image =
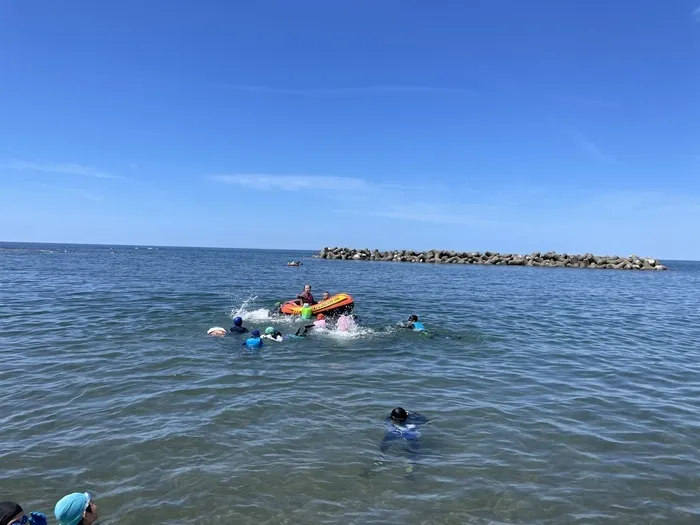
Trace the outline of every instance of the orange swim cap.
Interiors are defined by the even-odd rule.
[[[317,320],[321,320],[325,318],[324,314],[320,313],[317,316]]]

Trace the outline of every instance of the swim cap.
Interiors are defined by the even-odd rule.
[[[260,331],[256,329],[251,332],[251,334],[252,336],[258,338],[256,337],[260,337]]]
[[[391,413],[391,419],[394,420],[403,421],[407,419],[408,415],[406,410],[400,407],[396,407],[398,408],[393,409]]]
[[[238,316],[233,319],[233,324],[236,326],[241,326],[242,322],[242,318],[239,316]]]
[[[61,525],[75,525],[79,523],[92,498],[89,493],[76,493],[65,496],[55,504],[55,516]]]
[[[11,519],[18,515],[23,513],[22,507],[18,504],[12,501],[2,501],[0,504],[0,525],[5,525],[9,524]]]
[[[265,334],[273,334],[274,332],[274,328],[270,326],[265,329]]]
[[[317,320],[321,320],[326,318],[325,317],[323,313],[319,313],[317,316]]]

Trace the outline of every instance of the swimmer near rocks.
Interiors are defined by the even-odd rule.
[[[433,250],[418,252],[411,250],[398,250],[382,252],[378,250],[325,247],[319,253],[317,257],[322,259],[422,263],[498,265],[567,268],[635,270],[643,270],[666,271],[667,267],[654,258],[631,255],[627,257],[587,254],[575,254],[548,252],[534,252],[526,255],[514,254],[503,254],[491,251],[479,252],[461,252],[441,250]]]

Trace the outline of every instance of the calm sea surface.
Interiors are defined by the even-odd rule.
[[[11,498],[52,517],[55,501],[67,492],[89,490],[97,495],[104,524],[550,524],[699,524],[700,515],[700,263],[668,262],[669,272],[650,272],[329,261],[310,258],[310,252],[0,244],[0,499]],[[309,282],[317,299],[324,290],[353,294],[361,329],[349,335],[331,331],[281,343],[268,342],[261,352],[244,352],[238,337],[212,338],[205,332],[214,325],[228,327],[237,312],[249,328],[275,327],[288,334],[302,323],[268,316],[266,308],[299,292]],[[386,415],[398,404],[429,417],[418,454],[412,458],[399,446],[379,453]],[[428,337],[396,329],[396,324],[415,312],[435,335]],[[290,269],[286,261],[301,257],[304,266]]]

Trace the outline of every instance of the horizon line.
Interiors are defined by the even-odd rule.
[[[36,241],[10,241],[0,240],[0,245],[7,244],[24,244],[76,246],[124,247],[153,248],[164,248],[177,249],[185,248],[196,249],[229,250],[282,251],[295,251],[319,253],[324,248],[333,246],[326,246],[314,249],[308,248],[263,248],[241,247],[206,246],[194,245],[180,245],[146,244],[97,243],[75,242],[58,242]],[[418,253],[427,252],[432,250],[445,251],[465,252],[472,251],[490,251],[494,253],[503,254],[512,253],[518,255],[528,255],[535,252],[546,253],[548,251],[540,250],[536,250],[528,253],[524,252],[520,253],[504,251],[503,252],[491,250],[460,250],[450,249],[432,248],[424,250],[412,250]],[[677,259],[654,256],[653,258],[661,261],[684,262],[700,262],[700,259]],[[411,249],[377,249],[381,252],[389,252],[405,250],[410,251]],[[591,252],[581,252],[581,254],[588,253],[601,257],[605,255]],[[566,253],[554,251],[553,253],[559,254]]]

